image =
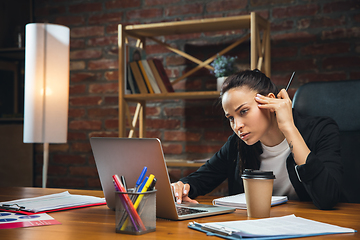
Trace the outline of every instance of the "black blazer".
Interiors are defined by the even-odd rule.
[[[299,131],[311,152],[308,156],[305,164],[297,167],[291,153],[286,160],[288,173],[291,182],[300,200],[305,201],[312,201],[317,208],[322,209],[330,209],[339,201],[342,193],[341,189],[343,169],[340,154],[340,145],[339,130],[337,124],[332,119],[325,117],[316,117],[302,116],[295,111],[293,111],[294,122]],[[238,141],[241,141],[236,134],[233,134],[218,152],[209,160],[195,172],[179,180],[190,185],[189,197],[192,198],[209,193],[226,179],[228,180],[229,195],[237,194],[244,192],[243,185],[238,164],[239,160],[238,147]]]

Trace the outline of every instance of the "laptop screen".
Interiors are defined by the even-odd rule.
[[[125,176],[128,188],[133,188],[145,165],[147,169],[146,177],[153,173],[157,179],[156,187],[157,191],[156,202],[156,207],[157,217],[173,219],[177,219],[176,207],[172,193],[170,182],[161,144],[159,139],[149,138],[115,138],[93,137],[90,141],[102,187],[108,207],[115,210],[115,191],[112,179],[112,175]]]

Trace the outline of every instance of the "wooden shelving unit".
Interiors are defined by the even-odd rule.
[[[263,71],[269,78],[271,74],[270,67],[270,23],[252,11],[249,15],[220,18],[193,20],[161,23],[130,25],[118,24],[118,40],[119,62],[119,137],[126,137],[126,120],[128,121],[130,128],[129,138],[133,136],[133,132],[138,118],[139,120],[139,137],[145,137],[146,123],[146,101],[160,99],[206,99],[219,97],[219,92],[215,91],[189,92],[181,92],[154,94],[125,94],[125,85],[126,79],[124,79],[125,53],[124,49],[125,43],[130,38],[134,38],[138,40],[138,45],[146,49],[146,41],[151,40],[163,45],[170,50],[198,64],[195,68],[191,70],[172,82],[174,84],[190,75],[203,67],[213,69],[209,64],[216,58],[217,54],[204,61],[195,58],[179,50],[174,48],[168,44],[159,40],[155,37],[162,36],[183,34],[209,32],[250,29],[250,34],[245,35],[235,42],[218,53],[221,56],[243,42],[250,38],[251,45],[250,50],[251,61],[250,64],[251,69],[257,68]],[[128,104],[130,102],[137,102],[137,108],[133,119],[131,119]]]
[[[179,167],[194,168],[198,168],[202,166],[205,162],[196,162],[184,160],[165,160],[167,167],[174,167],[178,168]]]

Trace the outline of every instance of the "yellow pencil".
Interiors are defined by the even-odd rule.
[[[141,192],[142,193],[146,192],[147,190],[150,186],[155,176],[152,174],[151,173]],[[140,194],[137,199],[135,203],[134,204],[134,208],[137,209],[144,195],[145,194]],[[128,223],[128,218],[127,218],[120,230],[124,231]]]

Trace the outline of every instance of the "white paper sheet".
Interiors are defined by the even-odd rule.
[[[318,235],[338,233],[351,233],[356,231],[354,229],[346,228],[324,223],[306,219],[305,218],[297,217],[294,215],[287,215],[289,216],[268,218],[253,220],[235,221],[221,222],[207,223],[201,225],[234,232],[239,235],[244,236],[260,237],[261,236],[265,237],[274,236],[298,236],[307,235],[305,236],[314,235]]]
[[[0,205],[7,204],[11,205],[16,204],[25,207],[25,210],[36,213],[37,212],[41,212],[49,210],[64,208],[69,207],[80,206],[100,203],[104,203],[106,202],[104,198],[82,195],[78,195],[70,194],[67,190],[65,192],[54,194],[37,197],[31,198],[26,198],[12,201],[2,202],[1,201]]]

